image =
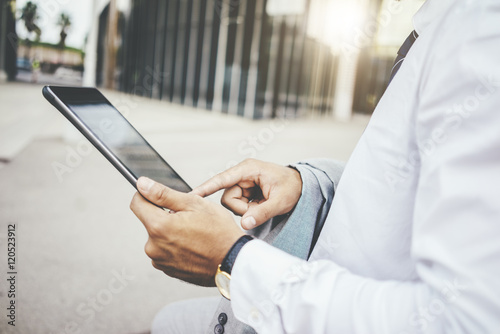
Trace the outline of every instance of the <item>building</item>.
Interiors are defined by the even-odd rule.
[[[404,17],[403,21],[409,23],[410,30],[403,29],[403,36],[395,45],[399,44],[411,29],[410,15],[404,15],[404,5],[394,5],[394,0],[126,0],[120,0],[116,9],[119,13],[113,21],[119,29],[110,37],[110,6],[101,2],[95,29],[95,81],[98,86],[104,84],[110,67],[109,55],[110,47],[116,46],[116,64],[112,64],[113,86],[122,91],[254,119],[277,117],[295,117],[309,113],[333,114],[342,119],[349,119],[353,110],[370,113],[385,89],[397,48],[393,45],[380,46],[380,28],[385,28],[384,22],[394,23]],[[412,4],[422,4],[421,0],[411,0]],[[110,38],[114,38],[116,42],[109,44]]]

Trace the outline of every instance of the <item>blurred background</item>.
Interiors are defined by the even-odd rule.
[[[153,316],[163,305],[176,300],[219,294],[217,290],[195,287],[167,277],[152,267],[143,250],[148,235],[128,207],[135,190],[41,95],[43,84],[97,86],[192,187],[247,158],[256,158],[286,164],[310,158],[327,157],[342,160],[348,159],[386,87],[397,50],[412,29],[412,16],[422,4],[422,0],[34,0],[0,0],[0,213],[0,307],[5,310],[12,299],[9,295],[6,245],[8,224],[16,224],[16,326],[10,326],[5,311],[0,314],[0,333],[148,333]]]
[[[2,75],[10,80],[81,84],[108,88],[148,97],[257,119],[274,117],[278,115],[299,116],[310,113],[331,114],[346,121],[354,111],[370,115],[385,89],[397,49],[412,28],[411,17],[423,1],[367,0],[98,0],[79,1],[61,0],[32,1],[17,0],[1,0],[2,43],[0,52]]]

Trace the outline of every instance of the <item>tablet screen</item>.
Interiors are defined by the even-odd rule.
[[[145,176],[179,191],[185,192],[189,192],[191,189],[180,177],[161,157],[115,108],[110,103],[91,103],[84,103],[80,101],[73,103],[75,101],[67,101],[67,105],[73,112],[93,133],[135,177]]]

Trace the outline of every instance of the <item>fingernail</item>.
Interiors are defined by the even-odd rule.
[[[137,185],[139,189],[142,193],[148,193],[154,184],[154,181],[146,177],[140,177],[137,183]]]
[[[250,216],[245,218],[242,220],[242,225],[245,229],[249,230],[254,228],[255,226],[256,228],[256,221],[254,217]]]

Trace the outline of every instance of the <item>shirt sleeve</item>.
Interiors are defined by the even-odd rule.
[[[259,334],[274,333],[494,333],[500,328],[500,204],[500,69],[498,62],[500,55],[499,7],[491,8],[470,3],[478,9],[460,16],[460,26],[453,26],[453,22],[443,22],[444,32],[434,39],[434,50],[424,62],[415,128],[419,155],[419,183],[416,189],[412,238],[410,248],[418,277],[415,281],[376,280],[351,273],[328,259],[308,263],[257,240],[249,242],[241,251],[233,268],[231,285],[232,307],[237,318],[255,328]],[[459,41],[452,33],[462,36]]]
[[[324,260],[309,262],[294,257],[259,240],[253,240],[243,247],[232,270],[231,295],[232,308],[237,319],[253,327],[259,334],[304,333],[408,333],[412,331],[404,331],[408,324],[408,318],[403,317],[417,310],[417,305],[423,305],[432,300],[432,291],[421,282],[402,282],[392,281],[382,282],[354,275],[331,261]]]

